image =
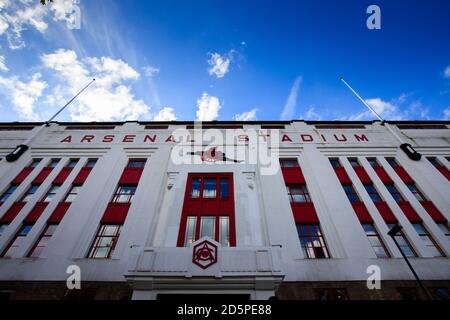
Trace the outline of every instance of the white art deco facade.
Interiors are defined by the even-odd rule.
[[[395,238],[433,298],[446,298],[450,285],[450,124],[446,122],[318,122],[289,121],[285,122],[203,122],[202,134],[193,122],[53,123],[46,127],[29,123],[0,123],[0,297],[8,299],[161,299],[174,297],[217,294],[250,299],[392,299],[424,298],[424,293],[418,285],[394,241],[387,233],[394,224],[404,227]],[[413,161],[399,147],[399,143],[387,126],[422,155],[420,161]],[[71,266],[81,270],[81,290],[68,290],[66,284]],[[381,274],[381,290],[369,290],[365,283],[374,267]],[[4,158],[19,144],[25,144],[30,148],[15,161],[9,162]]]

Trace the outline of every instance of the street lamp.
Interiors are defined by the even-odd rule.
[[[392,239],[399,250],[401,254],[415,278],[419,285],[422,289],[426,296],[428,300],[432,300],[432,299],[419,277],[412,266],[410,262],[398,243],[395,237],[403,228],[404,227],[398,225],[394,225],[390,230],[388,234]]]

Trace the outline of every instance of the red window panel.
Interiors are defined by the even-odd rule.
[[[72,203],[66,202],[61,202],[63,203],[59,203],[58,205],[55,209],[50,217],[47,222],[49,224],[58,224],[61,222],[69,208],[71,204]]]
[[[346,172],[345,168],[341,167],[338,167],[334,169],[336,174],[338,178],[342,185],[343,184],[352,184],[351,180]]]
[[[43,168],[37,177],[33,180],[32,184],[42,184],[51,172],[52,172],[53,168],[54,167],[47,167]]]
[[[12,222],[26,204],[25,202],[15,202],[3,216],[0,220],[0,223],[4,224],[8,224]]]
[[[131,203],[109,203],[101,220],[101,224],[118,225],[123,225],[126,219]]]
[[[144,167],[129,167],[125,168],[119,181],[119,185],[125,185],[138,184],[144,169]]]
[[[24,220],[24,223],[30,224],[34,224],[39,218],[48,205],[48,202],[38,202],[30,212]]]
[[[73,168],[69,167],[64,167],[57,176],[54,180],[53,183],[55,185],[62,185],[70,174],[72,172]]]
[[[82,185],[87,179],[92,169],[91,167],[83,167],[78,174],[75,179],[73,183],[74,184],[78,185]]]
[[[283,167],[282,170],[283,177],[286,184],[295,183],[306,183],[304,176],[300,167]]]
[[[392,180],[387,173],[384,168],[380,166],[377,166],[373,168],[376,173],[380,179],[384,184],[393,184],[393,182]]]
[[[445,223],[448,221],[447,220],[443,215],[435,206],[431,201],[421,201],[421,203],[424,208],[433,220],[437,223]]]
[[[368,211],[365,205],[362,201],[359,201],[355,202],[351,202],[351,204],[358,218],[361,223],[373,223],[373,220]]]
[[[236,246],[235,221],[234,194],[233,177],[233,173],[190,173],[188,176],[182,213],[178,238],[177,242],[177,246],[182,247],[185,243],[186,230],[188,217],[197,217],[198,221],[203,217],[215,217],[215,240],[219,242],[221,233],[219,229],[221,219],[228,217],[229,233],[229,242],[230,246]],[[197,231],[197,235],[200,233]]]
[[[394,170],[404,183],[407,184],[414,183],[414,181],[409,175],[404,168],[400,166],[397,166],[393,168]]]
[[[409,202],[405,201],[399,201],[401,202],[397,202],[397,203],[405,215],[411,223],[419,222],[423,221],[422,220],[418,214],[416,212]]]
[[[313,203],[291,203],[291,207],[293,212],[295,222],[298,224],[319,224],[320,222],[318,217]]]
[[[360,180],[363,184],[368,184],[372,183],[372,181],[370,177],[368,175],[364,168],[365,167],[358,166],[360,167],[354,167],[354,170],[355,172],[358,176]]]
[[[26,167],[18,174],[12,182],[12,184],[14,184],[18,185],[22,183],[28,176],[33,170],[35,168],[31,167]]]
[[[376,201],[378,202],[374,202],[374,203],[378,210],[380,214],[383,218],[386,223],[397,223],[397,219],[396,218],[387,204],[383,201]]]

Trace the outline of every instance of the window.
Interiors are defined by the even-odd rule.
[[[184,239],[184,246],[187,247],[191,245],[195,241],[204,237],[208,237],[215,240],[219,242],[224,246],[230,246],[230,221],[228,216],[188,216],[187,218],[185,234]],[[219,234],[216,234],[216,230],[218,230]]]
[[[6,191],[4,192],[0,198],[0,202],[3,203],[12,195],[17,188],[19,186],[15,185],[10,185]]]
[[[1,235],[8,226],[8,224],[0,224],[0,237]]]
[[[53,235],[58,225],[56,224],[48,224],[42,233],[39,239],[36,243],[34,247],[31,251],[28,256],[31,257],[35,258],[40,256],[42,252],[48,244],[48,243]]]
[[[220,196],[223,200],[224,199],[228,198],[229,186],[229,179],[227,178],[221,178],[220,181]]]
[[[434,257],[440,257],[444,256],[443,252],[442,251],[430,234],[426,228],[424,227],[422,223],[413,223],[413,226],[419,236],[432,253]]]
[[[348,158],[348,160],[353,168],[357,168],[361,166],[360,165],[357,158]]]
[[[363,228],[368,239],[375,253],[378,258],[387,258],[390,256],[389,255],[374,225],[372,224],[362,224]]]
[[[48,167],[53,168],[55,168],[58,164],[60,160],[61,159],[52,159],[48,166]]]
[[[200,239],[204,237],[208,237],[212,239],[215,239],[215,218],[213,215],[212,217],[208,216],[202,216],[200,219]]]
[[[386,184],[385,186],[396,202],[404,201],[402,196],[398,190],[395,186],[394,184]]]
[[[425,197],[415,185],[415,183],[409,183],[411,184],[407,184],[408,189],[412,192],[418,201],[426,201],[426,199]]]
[[[373,169],[374,168],[379,167],[379,166],[378,162],[376,158],[367,158],[367,160]]]
[[[144,167],[146,163],[146,159],[130,159],[127,165],[128,168],[142,168]]]
[[[122,186],[118,186],[117,190],[116,191],[112,200],[113,203],[130,203],[132,199],[135,194],[137,186],[135,185],[124,185]]]
[[[97,162],[99,160],[97,159],[89,159],[86,164],[85,167],[88,168],[93,168]]]
[[[48,191],[47,193],[42,200],[42,202],[47,202],[47,203],[52,201],[55,196],[57,192],[60,188],[60,186],[54,185],[52,185]]]
[[[69,203],[73,202],[79,193],[82,186],[76,185],[72,185],[71,189],[70,189],[65,198],[63,202]]]
[[[113,254],[116,244],[120,235],[121,225],[101,225],[94,241],[93,245],[89,254],[89,258],[98,259],[102,259],[110,258]]]
[[[397,242],[400,247],[400,250],[404,253],[406,257],[417,257],[417,255],[411,246],[409,242],[403,232],[404,231],[399,231],[395,237],[396,242]],[[396,225],[394,224],[388,224],[388,228],[391,229]]]
[[[1,256],[4,257],[9,257],[14,256],[17,250],[20,246],[23,241],[23,240],[31,230],[33,226],[34,225],[26,224],[21,227],[21,228],[16,234],[14,238],[10,243],[6,249],[4,251]]]
[[[70,159],[69,164],[68,162],[67,167],[72,168],[74,168],[77,164],[79,160],[80,159]]]
[[[290,168],[299,167],[298,162],[296,159],[280,159],[280,164],[282,168]]]
[[[364,186],[367,192],[371,198],[373,202],[378,202],[383,200],[377,191],[373,184],[364,184]]]
[[[386,158],[386,160],[392,168],[400,167],[399,166],[397,162],[396,162],[395,158]]]
[[[338,168],[342,167],[340,162],[338,158],[330,158],[329,160],[333,168]]]
[[[219,242],[220,242],[222,246],[226,246],[226,247],[230,246],[230,241],[229,222],[229,217],[227,216],[221,216],[219,222],[220,220],[219,227]]]
[[[216,196],[216,179],[212,179],[208,178],[206,179],[204,179],[203,198],[215,198]]]
[[[287,185],[286,186],[287,192],[291,203],[309,203],[311,202],[311,198],[308,190],[306,184],[289,184]]]
[[[192,198],[198,198],[200,197],[201,179],[195,178],[196,179],[192,179],[191,189],[190,196]]]
[[[450,235],[450,229],[447,223],[445,222],[443,223],[439,223],[437,224],[439,228],[443,233],[445,236],[449,237]]]
[[[360,201],[359,197],[354,188],[351,184],[344,184],[343,187],[346,194],[350,202],[356,202]]]
[[[329,258],[328,251],[319,225],[297,225],[297,229],[301,245],[302,248],[306,257],[310,259],[317,258]]]
[[[28,202],[32,196],[36,193],[40,185],[31,185],[24,195],[23,196],[20,201],[23,202]]]
[[[33,168],[36,168],[41,161],[43,159],[33,159],[29,166],[29,167]]]

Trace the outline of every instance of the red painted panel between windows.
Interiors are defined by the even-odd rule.
[[[402,202],[397,202],[399,206],[405,215],[411,223],[421,222],[422,220],[418,214],[416,212],[409,202],[405,201],[400,201]]]
[[[48,202],[38,202],[23,221],[25,223],[34,223],[38,220],[42,213],[48,205]]]
[[[72,203],[66,202],[62,202],[58,204],[58,205],[55,209],[50,217],[47,222],[49,224],[58,224],[61,222],[65,215],[71,204]]]
[[[103,224],[112,224],[123,225],[126,219],[131,203],[109,203],[101,220],[102,225]]]
[[[78,185],[82,185],[87,179],[92,169],[93,168],[85,167],[83,168],[82,168],[74,180],[73,184]]]
[[[46,168],[43,168],[37,177],[33,180],[32,184],[42,184],[51,172],[52,172],[53,168],[49,167],[44,167]]]
[[[351,204],[358,218],[361,223],[373,223],[373,220],[368,211],[364,203],[360,201],[356,202],[351,202]]]
[[[304,176],[300,167],[293,167],[291,168],[281,168],[282,170],[283,177],[286,184],[296,183],[300,183],[302,184],[306,183]]]
[[[65,181],[72,171],[73,168],[68,167],[64,167],[66,168],[63,168],[54,180],[53,183],[55,185],[62,185]]]
[[[443,215],[435,206],[431,201],[421,201],[421,203],[424,208],[433,220],[437,223],[443,223],[447,222],[447,220]]]
[[[7,224],[12,222],[25,205],[27,203],[23,202],[15,202],[8,210],[0,220],[0,223],[5,223]]]
[[[437,168],[447,179],[448,180],[450,181],[450,172],[445,166],[441,166]]]
[[[374,168],[374,170],[382,182],[386,184],[393,184],[393,182],[392,180],[382,166],[378,166]]]
[[[296,224],[308,223],[315,224],[319,224],[320,222],[318,217],[313,203],[291,203],[291,206]]]
[[[355,169],[354,167],[355,173],[356,173],[363,184],[367,184],[372,183],[372,181],[370,177],[368,175],[364,168],[365,167],[356,167]]]
[[[31,167],[26,167],[18,174],[12,182],[12,184],[14,184],[18,185],[22,183],[28,176],[33,170],[33,168]]]
[[[144,168],[125,168],[119,181],[119,185],[136,184],[138,184]]]
[[[387,204],[383,201],[377,201],[379,202],[374,202],[374,203],[378,210],[380,214],[383,218],[386,223],[397,223],[398,221]]]
[[[337,176],[339,180],[342,184],[352,184],[352,182],[347,173],[346,172],[345,168],[341,167],[337,168],[335,168],[335,171]]]
[[[394,169],[397,174],[405,184],[409,184],[414,183],[414,181],[409,175],[403,167],[399,166],[395,167],[394,168]]]

